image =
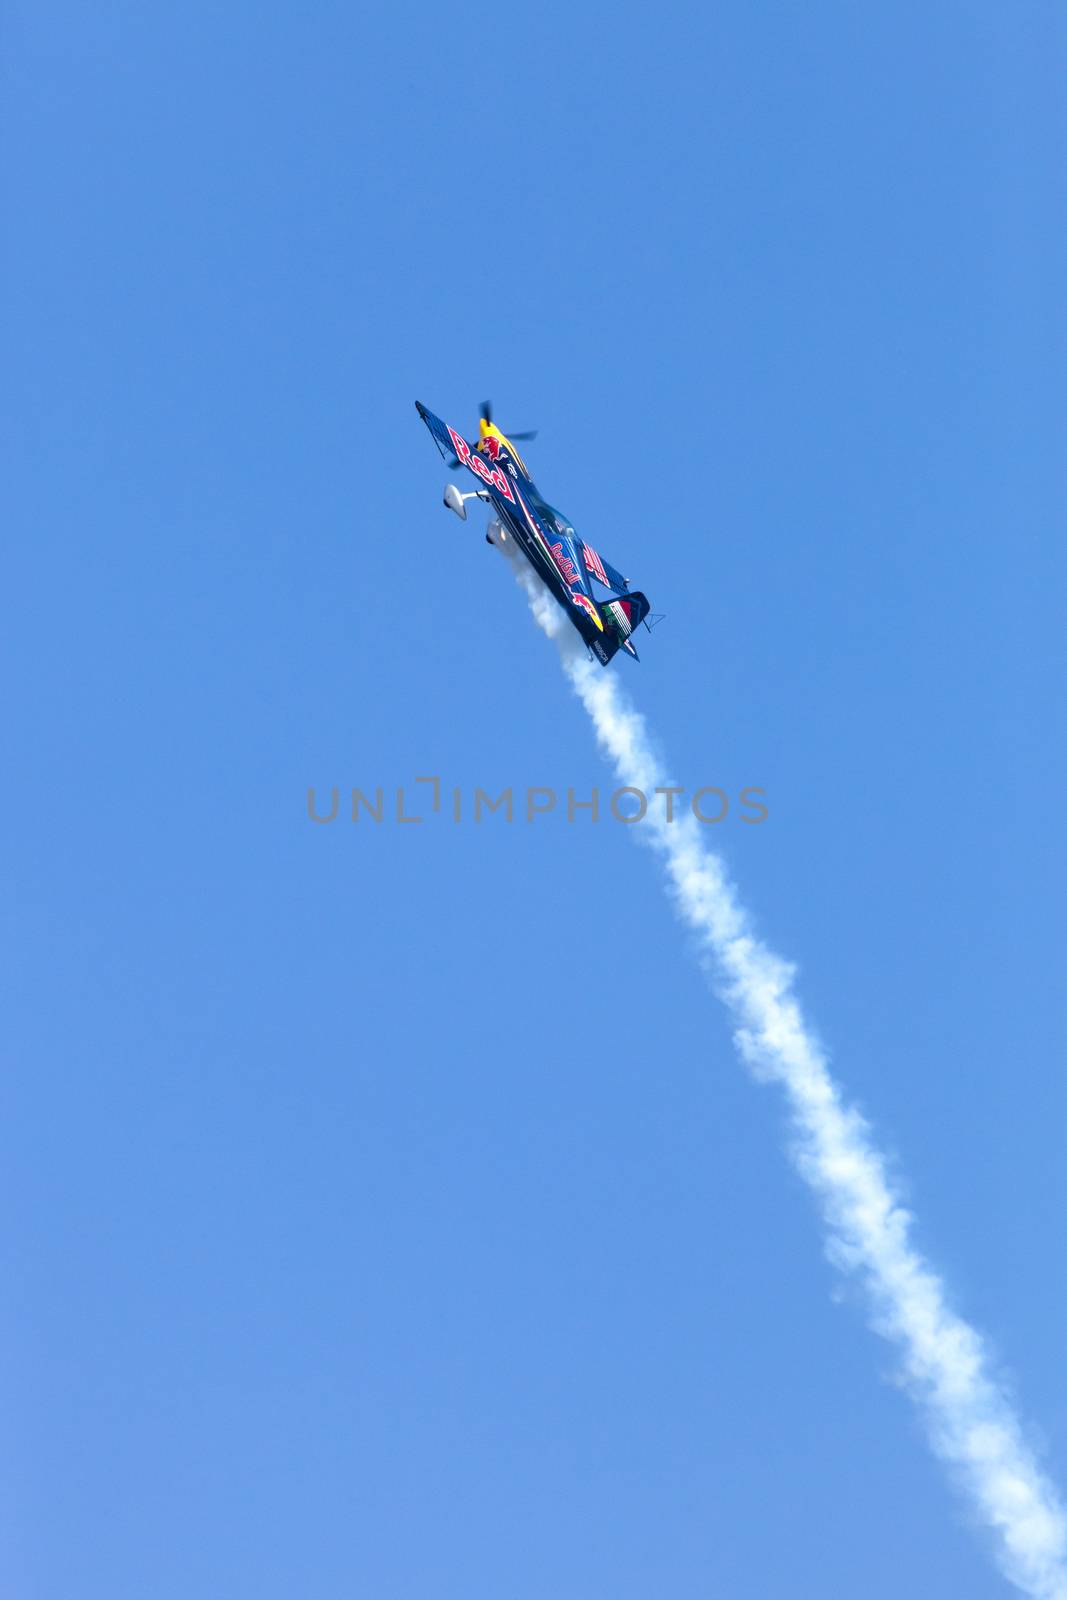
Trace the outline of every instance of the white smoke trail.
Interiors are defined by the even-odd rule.
[[[792,991],[794,969],[759,942],[718,857],[706,848],[698,821],[688,812],[669,823],[651,804],[641,831],[661,856],[679,915],[711,959],[715,988],[731,1013],[737,1049],[756,1077],[783,1087],[796,1135],[793,1159],[817,1198],[828,1232],[828,1254],[837,1268],[858,1278],[866,1291],[873,1328],[898,1348],[904,1382],[924,1415],[933,1452],[947,1464],[981,1520],[993,1530],[999,1566],[1009,1581],[1037,1600],[1067,1600],[1067,1518],[1056,1489],[1041,1470],[1005,1391],[994,1376],[984,1343],[978,1332],[949,1308],[944,1284],[911,1241],[912,1218],[898,1201],[866,1121],[846,1103]],[[660,771],[641,716],[632,708],[614,673],[590,662],[564,615],[523,559],[513,565],[540,626],[557,643],[565,673],[593,723],[597,739],[621,781],[649,795],[670,781]]]

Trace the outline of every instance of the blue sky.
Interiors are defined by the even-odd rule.
[[[542,430],[528,457],[541,488],[670,618],[623,672],[681,783],[767,789],[769,821],[713,831],[764,934],[801,966],[801,994],[841,1077],[889,1146],[958,1307],[991,1335],[1055,1477],[1067,1484],[1063,940],[1064,24],[1054,5],[757,5],[633,12],[548,4],[527,15],[432,8],[11,7],[3,45],[3,180],[6,842],[2,1587],[31,1600],[182,1596],[542,1597],[997,1596],[1006,1592],[892,1381],[893,1360],[825,1265],[814,1209],[784,1157],[782,1106],[745,1077],[650,859],[618,825],[310,825],[306,789],[406,784],[608,786],[585,720],[497,556],[439,506],[445,473],[412,401],[470,428],[484,394],[505,424]]]

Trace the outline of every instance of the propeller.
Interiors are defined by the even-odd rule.
[[[505,433],[505,436],[515,441],[529,441],[535,439],[538,435],[538,429],[509,433]],[[480,416],[484,421],[491,424],[493,420],[493,411],[492,402],[488,399],[481,402]],[[455,470],[460,464],[458,458],[453,457],[450,463],[450,468]]]
[[[538,430],[532,430],[508,433],[507,430],[501,430],[508,437],[514,440],[528,441],[537,437]],[[491,424],[493,420],[492,401],[484,400],[481,406],[480,415],[486,422]]]

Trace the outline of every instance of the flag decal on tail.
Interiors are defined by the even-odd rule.
[[[633,629],[632,613],[632,606],[626,600],[608,602],[607,609],[615,621],[623,638],[627,638]]]

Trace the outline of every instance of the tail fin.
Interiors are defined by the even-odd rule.
[[[639,591],[627,591],[597,605],[604,627],[603,643],[608,660],[622,647],[637,660],[637,653],[629,637],[639,624],[650,612],[650,603],[645,595]]]

